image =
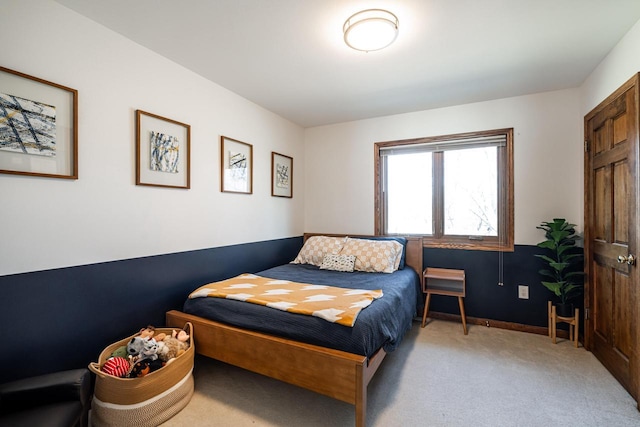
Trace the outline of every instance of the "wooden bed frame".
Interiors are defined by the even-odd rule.
[[[367,387],[387,353],[381,348],[370,359],[364,356],[314,345],[235,327],[178,311],[173,310],[166,313],[166,323],[168,327],[183,327],[186,322],[191,322],[193,326],[193,336],[196,353],[273,378],[355,405],[356,427],[364,427],[366,419]],[[418,272],[419,277],[422,277],[422,239],[418,237],[407,237],[406,264]],[[304,233],[304,241],[309,237],[321,233]],[[323,234],[330,236],[345,236],[338,234]]]

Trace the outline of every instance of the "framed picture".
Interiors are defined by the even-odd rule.
[[[78,99],[78,91],[70,88],[6,68],[0,66],[0,173],[71,179],[78,179],[78,117],[77,113]]]
[[[271,195],[277,197],[283,197],[292,198],[293,161],[292,157],[274,152],[272,152],[271,171]]]
[[[252,194],[253,162],[253,146],[249,144],[223,136],[221,136],[221,191],[226,192]]]
[[[190,189],[190,125],[136,109],[136,185],[179,188]]]

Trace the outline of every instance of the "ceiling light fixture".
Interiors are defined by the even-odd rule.
[[[350,47],[356,50],[368,52],[382,49],[390,45],[396,38],[398,34],[398,18],[392,13],[386,10],[380,9],[367,9],[354,14],[345,21],[343,28],[345,43]]]

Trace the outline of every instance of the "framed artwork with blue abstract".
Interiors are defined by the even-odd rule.
[[[293,170],[293,158],[276,152],[272,152],[271,173],[272,176],[271,195],[275,197],[281,197],[292,198]]]
[[[78,179],[78,117],[77,113],[78,99],[78,92],[74,89],[6,68],[0,66],[0,173],[71,179]]]
[[[190,189],[190,125],[140,110],[136,110],[136,185]]]
[[[221,136],[221,192],[252,194],[253,170],[253,146],[248,144],[225,136]]]

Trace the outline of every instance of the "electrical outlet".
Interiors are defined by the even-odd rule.
[[[521,299],[529,299],[529,287],[526,285],[518,285],[518,297]]]

